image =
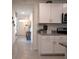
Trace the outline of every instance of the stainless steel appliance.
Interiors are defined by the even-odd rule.
[[[66,34],[67,34],[67,26],[63,27],[58,27],[57,29],[57,33]]]
[[[57,28],[57,33],[67,34],[67,13],[62,13],[62,26]]]

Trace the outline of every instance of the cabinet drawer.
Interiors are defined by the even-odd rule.
[[[55,36],[54,39],[59,41],[62,42],[67,42],[67,36]]]

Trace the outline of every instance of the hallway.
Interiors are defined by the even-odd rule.
[[[17,39],[15,43],[13,44],[12,51],[12,59],[64,59],[64,56],[39,56],[38,52],[37,51],[33,51],[32,49],[31,42],[27,41],[26,42],[26,38],[22,36],[18,36],[20,37],[17,37]]]

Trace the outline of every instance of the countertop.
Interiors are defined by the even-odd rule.
[[[68,35],[66,34],[57,33],[57,31],[53,31],[51,34],[45,33],[39,33],[37,34],[44,35],[50,36],[55,35],[55,36],[58,35],[56,36],[63,35]]]

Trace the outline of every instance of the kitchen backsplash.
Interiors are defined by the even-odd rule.
[[[48,31],[47,29],[48,32],[53,31],[57,31],[57,28],[62,26],[66,26],[67,25],[59,24],[45,24],[46,25],[48,26]],[[38,30],[41,29],[43,29],[44,24],[41,24],[38,25]]]

